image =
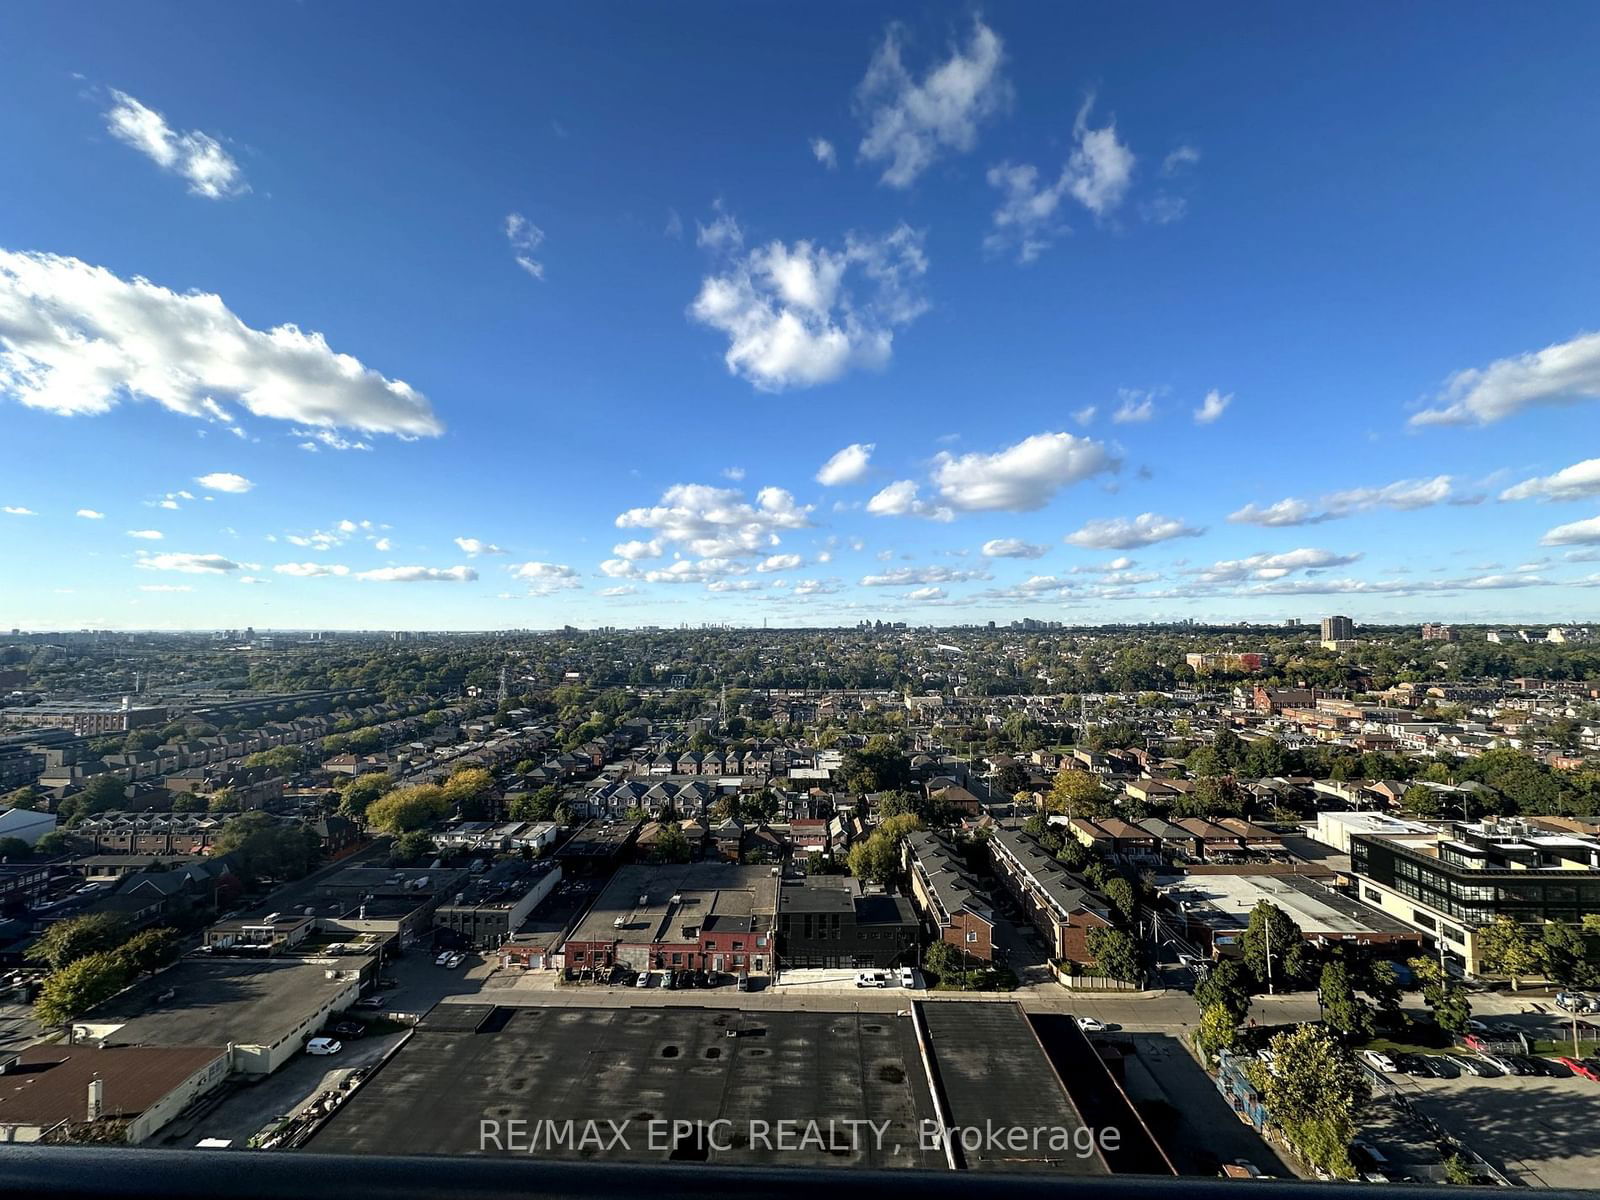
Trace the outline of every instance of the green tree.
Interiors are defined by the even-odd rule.
[[[133,936],[116,948],[114,953],[121,958],[131,975],[153,973],[177,961],[181,953],[181,948],[176,930],[164,927],[145,930]]]
[[[1403,991],[1400,973],[1392,962],[1380,959],[1372,961],[1366,968],[1360,985],[1371,999],[1376,1007],[1386,1018],[1393,1019],[1399,1015],[1402,1007]]]
[[[1136,918],[1138,907],[1136,892],[1133,886],[1125,877],[1118,876],[1108,879],[1103,890],[1104,895],[1111,905],[1119,922],[1124,926],[1132,925]]]
[[[1142,949],[1137,939],[1125,930],[1109,927],[1093,927],[1088,930],[1085,939],[1086,946],[1100,972],[1112,978],[1135,984],[1143,983],[1146,974]]]
[[[1074,768],[1065,768],[1057,772],[1045,797],[1045,807],[1047,812],[1067,815],[1071,817],[1091,817],[1104,814],[1110,808],[1110,802],[1099,780],[1091,773]]]
[[[1437,818],[1442,815],[1443,810],[1436,790],[1414,783],[1402,795],[1400,808],[1408,815],[1421,818]]]
[[[1258,986],[1293,990],[1306,974],[1307,954],[1301,929],[1285,912],[1269,901],[1261,900],[1252,911],[1243,940],[1243,960]]]
[[[1409,961],[1408,965],[1411,969],[1437,1026],[1445,1033],[1455,1035],[1464,1032],[1471,1015],[1470,1000],[1464,988],[1442,968],[1438,961],[1432,958],[1418,957]]]
[[[370,804],[393,788],[393,781],[386,773],[375,772],[355,777],[340,793],[340,809],[348,816],[358,821],[365,820]]]
[[[47,966],[57,972],[77,960],[110,950],[121,944],[127,935],[128,925],[124,918],[110,914],[92,914],[63,920],[51,923],[25,953],[27,960]]]
[[[427,783],[390,791],[367,805],[366,817],[369,824],[384,831],[397,834],[423,828],[444,818],[451,807],[441,788]]]
[[[0,808],[10,808],[26,811],[32,811],[37,810],[40,804],[41,794],[37,788],[31,785],[26,785],[7,793],[4,797],[0,797]]]
[[[282,881],[301,878],[308,873],[320,854],[320,841],[313,831],[299,823],[281,821],[262,811],[252,811],[230,819],[218,833],[213,843],[213,854],[232,854],[242,878],[257,882],[268,880]]]
[[[464,820],[484,820],[488,812],[488,801],[495,787],[494,777],[488,770],[481,768],[463,768],[452,774],[442,787],[445,800],[457,809]]]
[[[42,835],[35,843],[34,850],[41,858],[52,858],[71,851],[75,845],[73,835],[67,830],[58,828]]]
[[[1227,1012],[1235,1026],[1243,1022],[1251,1006],[1251,980],[1248,970],[1237,960],[1224,958],[1212,964],[1194,990],[1194,998],[1203,1011],[1218,1006]]]
[[[911,784],[909,761],[897,742],[887,735],[879,734],[869,738],[864,747],[846,752],[840,777],[848,791],[857,794],[862,794],[903,789]]]
[[[1504,914],[1477,931],[1476,937],[1481,963],[1485,970],[1510,976],[1514,990],[1518,987],[1522,976],[1537,973],[1540,965],[1540,953],[1529,930],[1510,916]]]
[[[1207,1066],[1213,1065],[1221,1051],[1235,1049],[1240,1040],[1238,1021],[1228,1007],[1222,1004],[1212,1004],[1202,1009],[1195,1035],[1195,1042]]]
[[[1257,1062],[1251,1067],[1252,1081],[1260,1091],[1271,1122],[1309,1163],[1343,1179],[1355,1177],[1347,1150],[1357,1128],[1357,1115],[1370,1097],[1370,1084],[1351,1054],[1326,1028],[1316,1025],[1302,1025],[1272,1037],[1268,1044],[1274,1058],[1271,1070]]]
[[[427,859],[435,854],[436,846],[431,836],[424,830],[412,830],[396,837],[390,848],[390,862],[396,865],[411,865]]]
[[[29,843],[19,837],[0,837],[0,862],[16,862],[28,860],[32,855],[32,848]]]
[[[1343,962],[1335,960],[1325,963],[1321,971],[1318,992],[1324,1018],[1329,1026],[1350,1038],[1360,1038],[1370,1034],[1372,1027],[1372,1011],[1356,995],[1348,969]]]
[[[1559,921],[1548,921],[1543,927],[1535,948],[1542,969],[1547,978],[1563,987],[1592,986],[1599,974],[1589,962],[1588,943],[1578,927]]]
[[[107,951],[76,959],[47,977],[35,1001],[34,1017],[43,1026],[51,1028],[65,1025],[115,995],[130,981],[130,966],[116,953]]]
[[[654,854],[657,861],[663,863],[685,863],[689,861],[692,853],[692,848],[684,831],[676,821],[668,821],[662,825],[655,843]]]

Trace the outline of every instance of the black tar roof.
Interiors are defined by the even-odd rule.
[[[748,1012],[681,1007],[636,1008],[440,1006],[421,1024],[408,1042],[338,1111],[306,1148],[319,1153],[408,1154],[513,1153],[480,1143],[482,1121],[572,1122],[629,1122],[627,1142],[602,1151],[564,1146],[520,1150],[517,1157],[669,1162],[671,1151],[650,1146],[649,1121],[732,1121],[727,1150],[708,1148],[706,1162],[792,1166],[943,1167],[941,1152],[923,1149],[921,1122],[936,1120],[910,1019],[890,1013]],[[864,1125],[857,1145],[842,1143],[842,1126],[831,1145],[781,1149],[778,1122],[889,1122],[881,1149]],[[749,1141],[750,1120],[773,1123],[771,1148]]]

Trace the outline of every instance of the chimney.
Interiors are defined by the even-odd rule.
[[[87,1092],[87,1121],[92,1123],[100,1118],[103,1108],[104,1080],[96,1076],[89,1082]]]

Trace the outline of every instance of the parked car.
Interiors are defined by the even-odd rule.
[[[1223,1165],[1220,1174],[1222,1178],[1245,1179],[1261,1179],[1268,1178],[1261,1170],[1248,1160],[1240,1159]]]
[[[1462,1055],[1449,1055],[1444,1057],[1461,1072],[1476,1077],[1484,1077],[1488,1072],[1488,1068],[1482,1063]]]
[[[669,970],[662,973],[662,986],[668,990],[675,990],[678,986],[675,972]]]
[[[743,992],[748,992],[750,989],[750,982],[748,973],[741,972],[737,978],[737,990]]]
[[[712,986],[710,975],[705,969],[698,969],[693,973],[694,981],[694,986],[698,988],[707,988]]]
[[[356,1001],[353,1007],[365,1010],[380,1010],[384,1008],[386,1003],[386,995],[376,994]]]
[[[1395,1060],[1383,1052],[1371,1049],[1361,1050],[1361,1058],[1367,1065],[1375,1070],[1385,1073],[1397,1073],[1399,1068]]]
[[[342,1043],[335,1039],[324,1037],[314,1037],[307,1043],[306,1050],[307,1054],[320,1056],[336,1054],[342,1050]]]
[[[637,988],[647,988],[651,986],[652,976],[652,972],[644,971],[638,974],[633,985]]]
[[[1556,993],[1555,1000],[1556,1005],[1565,1011],[1582,1013],[1591,1011],[1591,998],[1581,993],[1564,991]]]
[[[364,1036],[367,1031],[366,1027],[361,1021],[341,1021],[328,1026],[328,1034],[344,1038],[358,1039]]]
[[[466,956],[464,953],[457,952],[449,954],[444,965],[450,969],[456,969],[462,966],[465,961]]]
[[[1485,1052],[1480,1052],[1479,1057],[1489,1068],[1503,1075],[1511,1076],[1517,1073],[1508,1059],[1502,1056]]]
[[[1564,1056],[1555,1060],[1569,1069],[1572,1073],[1592,1082],[1600,1082],[1600,1070],[1589,1060],[1579,1059],[1568,1056]]]
[[[1459,1072],[1453,1068],[1443,1056],[1431,1055],[1414,1055],[1416,1065],[1422,1074],[1428,1077],[1442,1079],[1455,1077]]]
[[[447,967],[452,954],[450,951],[442,951],[435,957],[435,965],[441,967]]]
[[[889,974],[885,971],[879,970],[859,971],[855,978],[855,987],[860,988],[885,988],[889,986]]]
[[[1077,1016],[1074,1020],[1079,1029],[1085,1032],[1094,1033],[1105,1032],[1107,1028],[1105,1023],[1095,1018],[1087,1016]]]
[[[918,986],[916,969],[912,967],[901,967],[899,971],[899,983],[902,988],[914,989]]]

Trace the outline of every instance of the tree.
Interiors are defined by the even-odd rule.
[[[339,808],[348,816],[357,820],[365,820],[370,803],[392,790],[393,782],[386,773],[372,772],[355,778],[342,789]]]
[[[128,964],[117,953],[106,951],[80,958],[53,972],[46,979],[35,1001],[34,1018],[45,1027],[62,1026],[112,997],[126,985],[131,975]]]
[[[35,842],[34,849],[40,857],[51,858],[70,851],[74,844],[74,837],[69,831],[57,828],[44,834]]]
[[[663,863],[687,863],[691,856],[692,848],[681,826],[675,821],[664,823],[656,840],[654,854],[657,861]]]
[[[1228,1013],[1235,1027],[1243,1021],[1249,1010],[1251,1002],[1250,978],[1247,969],[1237,960],[1224,958],[1214,962],[1194,990],[1194,998],[1203,1011],[1215,1007],[1221,1007]]]
[[[176,961],[182,952],[176,930],[165,927],[144,930],[130,938],[113,952],[123,960],[131,975],[152,973]]]
[[[1137,897],[1133,885],[1125,878],[1118,876],[1108,879],[1103,889],[1103,893],[1112,906],[1119,921],[1125,926],[1130,925],[1134,922],[1137,912]]]
[[[442,819],[449,812],[450,804],[439,786],[422,784],[390,791],[367,805],[366,815],[368,823],[384,831],[398,834],[422,828]]]
[[[512,820],[527,821],[549,821],[553,819],[559,799],[559,790],[553,786],[547,785],[529,794],[512,797],[508,803],[508,815]]]
[[[125,919],[111,914],[93,914],[59,921],[49,925],[26,952],[25,957],[30,961],[46,965],[53,971],[59,971],[73,962],[91,955],[111,950],[125,939],[128,927]]]
[[[1401,808],[1407,815],[1423,818],[1436,818],[1443,814],[1437,791],[1414,782],[1404,793],[1401,799]]]
[[[1414,974],[1436,1024],[1441,1030],[1449,1034],[1463,1033],[1471,1014],[1470,1001],[1463,987],[1442,968],[1438,961],[1432,958],[1418,957],[1409,961],[1408,965]]]
[[[996,773],[994,779],[994,791],[1001,795],[1013,795],[1026,788],[1028,781],[1028,774],[1022,766],[1015,762],[1009,762]]]
[[[0,841],[0,862],[15,862],[25,860],[32,856],[32,848],[29,843],[19,837],[2,837]]]
[[[1221,1051],[1234,1049],[1239,1043],[1238,1019],[1224,1004],[1212,1004],[1203,1008],[1195,1035],[1195,1042],[1206,1064],[1212,1065]]]
[[[7,793],[4,797],[0,797],[0,808],[10,808],[26,811],[35,811],[39,805],[41,794],[37,788],[31,785],[26,785]]]
[[[1243,958],[1247,968],[1260,986],[1274,988],[1280,986],[1291,991],[1306,973],[1306,950],[1301,929],[1283,910],[1263,899],[1252,910],[1243,940]]]
[[[1599,974],[1588,961],[1588,944],[1578,928],[1560,921],[1549,921],[1542,928],[1540,938],[1535,948],[1541,967],[1547,978],[1563,987],[1591,986]]]
[[[278,746],[249,755],[242,760],[241,766],[247,769],[262,768],[285,773],[298,769],[302,762],[303,752],[299,746]]]
[[[1093,927],[1088,930],[1085,940],[1087,949],[1102,974],[1128,983],[1139,984],[1146,978],[1142,949],[1137,939],[1127,931],[1111,927]]]
[[[427,832],[420,830],[414,830],[399,835],[394,841],[390,850],[390,862],[399,865],[411,865],[431,857],[436,851],[435,843]]]
[[[1400,974],[1394,964],[1386,960],[1375,960],[1368,965],[1361,981],[1361,986],[1381,1013],[1388,1018],[1396,1018],[1401,1011],[1403,992]]]
[[[1109,804],[1099,780],[1088,772],[1072,768],[1066,768],[1057,772],[1045,800],[1046,811],[1053,813],[1061,813],[1071,816],[1090,816],[1102,814]]]
[[[911,782],[909,761],[895,740],[887,735],[879,734],[870,737],[862,748],[849,751],[845,754],[841,776],[847,790],[857,794],[863,794],[907,788]]]
[[[1335,960],[1326,963],[1321,970],[1318,992],[1324,1018],[1331,1027],[1349,1038],[1358,1038],[1370,1034],[1372,1026],[1372,1013],[1356,995],[1347,967],[1343,962]]]
[[[1355,1175],[1347,1151],[1357,1127],[1356,1116],[1371,1094],[1367,1078],[1351,1054],[1326,1028],[1316,1025],[1303,1025],[1271,1037],[1272,1069],[1256,1062],[1251,1069],[1252,1081],[1260,1090],[1270,1120],[1309,1163],[1337,1176],[1350,1179]]]
[[[447,802],[456,808],[464,820],[484,820],[488,812],[488,800],[495,787],[494,776],[485,768],[464,768],[454,772],[442,787],[443,796]]]
[[[1514,990],[1518,987],[1521,976],[1536,973],[1540,965],[1540,953],[1528,929],[1510,916],[1502,914],[1491,923],[1479,929],[1476,934],[1481,963],[1485,970],[1510,976]]]
[[[230,819],[218,833],[213,843],[213,854],[232,854],[242,877],[251,881],[298,879],[308,873],[320,854],[320,841],[313,831],[299,823],[281,821],[262,811],[252,811]]]

